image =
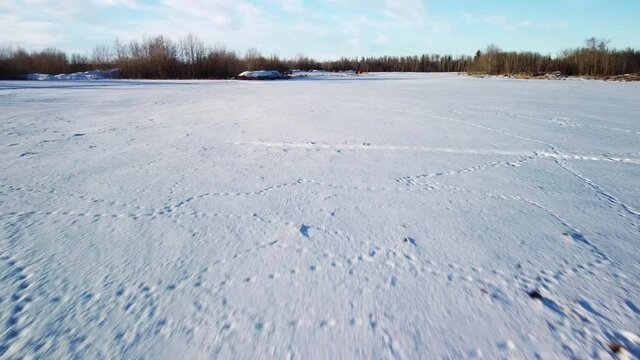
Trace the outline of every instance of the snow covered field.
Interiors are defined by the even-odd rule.
[[[187,81],[0,82],[0,358],[207,358],[386,359],[631,357],[640,355],[640,196],[640,84],[587,81],[530,81],[472,78],[454,75],[374,74],[369,76],[263,82]],[[624,345],[617,356],[609,349],[610,343]],[[529,297],[537,289],[543,299]]]

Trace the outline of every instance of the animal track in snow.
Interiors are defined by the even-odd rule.
[[[620,216],[621,216],[628,220],[635,228],[640,228],[638,222],[640,219],[640,212],[629,205],[623,202],[613,195],[604,190],[602,187],[578,172],[572,169],[565,163],[557,159],[556,158],[556,163],[562,168],[580,180],[584,185],[593,189],[598,197],[603,199],[620,207],[622,212],[618,212]]]
[[[319,143],[315,144],[287,142],[256,142],[232,142],[227,144],[238,145],[245,145],[282,148],[309,148],[337,150],[365,150],[412,151],[442,154],[479,155],[490,156],[504,156],[525,158],[532,157],[569,160],[599,162],[616,162],[634,165],[640,165],[640,158],[632,157],[622,154],[601,154],[560,152],[552,146],[551,151],[542,151],[538,150],[529,152],[508,150],[482,149],[448,148],[420,146],[394,145],[379,145],[371,144],[366,146],[358,144],[327,144]]]
[[[24,316],[34,299],[31,289],[32,289],[33,275],[28,271],[29,265],[24,264],[10,255],[6,248],[4,248],[0,257],[0,266],[5,269],[0,275],[0,281],[6,289],[10,289],[10,296],[6,299],[0,299],[0,304],[10,310],[6,313],[0,313],[0,318],[3,322],[0,326],[0,359],[6,354],[10,354],[13,347],[20,346],[21,338],[24,334],[28,334],[31,321],[27,320]],[[7,300],[7,304],[2,303]]]
[[[524,157],[514,161],[510,161],[490,162],[469,167],[455,170],[424,174],[413,176],[407,176],[397,179],[398,182],[403,182],[409,185],[414,185],[419,180],[425,178],[437,177],[449,175],[455,175],[474,172],[493,167],[519,167],[527,162],[532,161],[538,158],[537,156],[533,155],[532,156]]]

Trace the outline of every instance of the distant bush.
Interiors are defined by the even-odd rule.
[[[586,41],[583,47],[566,50],[554,57],[533,52],[506,52],[491,44],[483,51],[478,50],[474,56],[429,55],[396,57],[392,56],[345,58],[322,62],[301,55],[291,59],[282,59],[274,55],[266,57],[253,48],[241,55],[221,47],[207,47],[202,40],[193,35],[189,35],[177,42],[161,35],[127,43],[117,41],[111,46],[97,46],[90,57],[74,54],[70,56],[59,50],[51,48],[40,51],[28,52],[22,49],[0,48],[0,79],[23,78],[29,73],[42,73],[53,74],[101,69],[117,68],[121,77],[136,79],[228,79],[246,70],[272,70],[285,71],[289,69],[341,71],[349,70],[361,72],[466,72],[492,74],[536,74],[560,71],[568,75],[609,76],[640,72],[640,51],[632,49],[618,50],[608,48],[608,41],[591,38]]]

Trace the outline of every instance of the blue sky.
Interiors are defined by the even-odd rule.
[[[470,54],[492,42],[507,50],[531,50],[551,54],[565,48],[579,46],[589,35],[611,39],[611,46],[640,48],[640,0],[327,0],[0,0],[0,44],[36,49],[52,46],[71,52],[88,53],[97,44],[111,44],[117,38],[124,41],[162,34],[177,39],[189,33],[195,34],[211,45],[218,45],[241,52],[254,47],[266,55],[293,56],[303,54],[323,59],[335,58],[340,56],[401,55],[429,53]]]

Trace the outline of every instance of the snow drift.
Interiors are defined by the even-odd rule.
[[[113,79],[118,77],[118,69],[113,69],[111,70],[96,70],[66,74],[51,75],[47,74],[35,73],[27,75],[27,80],[46,81],[68,81],[91,80],[109,79]]]
[[[237,75],[235,79],[242,80],[280,80],[290,78],[285,73],[278,71],[267,71],[264,70],[260,71],[245,71]]]

